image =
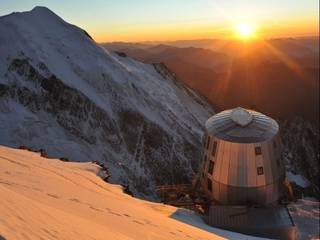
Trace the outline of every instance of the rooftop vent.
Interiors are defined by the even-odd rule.
[[[239,107],[233,109],[230,116],[233,122],[234,122],[238,125],[242,127],[244,127],[251,123],[253,119],[253,115],[250,112],[243,108]]]

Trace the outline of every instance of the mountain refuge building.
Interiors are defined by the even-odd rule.
[[[277,122],[271,118],[259,112],[238,107],[234,109],[222,111],[208,119],[205,125],[205,132],[203,148],[203,158],[200,177],[201,186],[209,199],[221,205],[265,205],[277,203],[282,194],[282,188],[285,177],[285,172],[283,164],[281,160],[281,143],[279,135],[279,126]]]

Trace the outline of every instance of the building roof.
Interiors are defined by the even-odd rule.
[[[261,113],[254,111],[238,107],[233,109],[223,111],[213,116],[207,120],[206,124],[206,129],[208,133],[213,135],[218,138],[227,141],[241,143],[253,143],[266,141],[271,139],[277,134],[279,130],[279,126],[276,121],[269,117]]]

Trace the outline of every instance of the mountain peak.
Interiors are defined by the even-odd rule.
[[[27,13],[32,13],[30,14],[43,17],[46,16],[51,16],[49,15],[54,16],[59,18],[61,18],[57,15],[52,11],[48,8],[44,6],[37,6],[35,7],[30,11]]]
[[[47,11],[52,12],[50,9],[44,6],[36,6],[30,11]]]
[[[42,6],[37,6],[30,10],[31,11],[13,12],[11,13],[6,15],[0,16],[0,19],[10,19],[14,21],[21,20],[23,21],[21,22],[29,21],[33,21],[34,24],[45,24],[51,21],[56,22],[63,21],[63,19],[61,18],[51,10],[49,8]]]

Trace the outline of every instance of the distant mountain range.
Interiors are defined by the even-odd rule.
[[[243,42],[232,40],[200,40],[168,42],[160,45],[148,45],[144,43],[106,43],[101,45],[110,50],[123,52],[136,59],[148,63],[163,62],[176,74],[177,78],[202,94],[218,109],[223,109],[242,106],[256,109],[279,119],[287,119],[299,115],[317,123],[319,119],[318,109],[319,105],[319,38],[314,36],[309,38],[294,38],[272,39],[264,41]]]

